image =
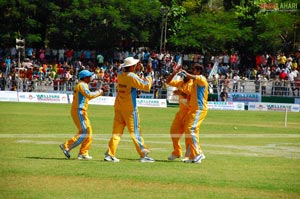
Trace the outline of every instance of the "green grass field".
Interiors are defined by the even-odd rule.
[[[164,109],[156,108],[140,108],[141,125],[145,142],[151,149],[150,156],[156,159],[156,163],[140,163],[138,155],[126,129],[118,148],[117,155],[119,163],[104,162],[103,159],[111,133],[113,116],[113,107],[105,106],[89,105],[89,117],[92,124],[94,138],[90,153],[93,157],[93,161],[80,161],[76,159],[79,148],[72,150],[70,161],[65,158],[58,145],[76,134],[76,129],[72,122],[70,115],[70,105],[22,103],[14,103],[0,102],[0,153],[2,158],[0,162],[0,198],[22,199],[67,198],[123,198],[211,198],[215,199],[226,198],[268,199],[281,198],[300,198],[300,113],[288,113],[287,128],[284,127],[284,113],[280,112],[222,111],[209,111],[207,117],[202,126],[200,134],[200,143],[207,158],[200,164],[190,164],[184,163],[179,160],[172,162],[166,160],[172,150],[172,145],[169,134],[169,128],[177,109],[176,107]]]

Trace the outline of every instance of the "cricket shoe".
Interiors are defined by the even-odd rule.
[[[118,158],[110,156],[111,155],[105,155],[104,161],[113,162],[120,162],[120,160]]]
[[[92,156],[79,154],[77,158],[79,160],[91,160],[92,158]]]
[[[174,156],[172,153],[168,158],[168,160],[172,161],[176,159],[176,158],[180,158],[182,156]]]
[[[155,160],[147,156],[140,158],[140,162],[144,163],[148,162],[152,162],[151,163],[156,161],[153,161]]]
[[[60,148],[63,152],[65,156],[69,159],[70,158],[70,154],[68,150],[65,149],[63,144],[62,144],[58,146],[60,147]]]
[[[200,164],[203,159],[205,159],[205,155],[203,153],[197,156],[193,159],[189,159],[184,161],[186,163],[191,163]]]
[[[190,159],[187,157],[185,157],[180,160],[183,162],[188,161]]]

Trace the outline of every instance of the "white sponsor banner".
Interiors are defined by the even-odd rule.
[[[18,95],[19,102],[35,102],[52,103],[68,103],[68,98],[67,94],[51,93],[43,93],[25,92],[19,92]]]
[[[137,106],[140,107],[155,107],[166,108],[167,106],[166,99],[153,99],[137,98]],[[89,104],[104,105],[114,105],[115,101],[115,97],[111,97],[101,96],[96,98],[95,98],[89,101]],[[73,95],[69,95],[70,101],[71,104],[73,100]]]
[[[0,91],[0,101],[5,101],[14,102],[18,102],[18,93],[15,91]]]
[[[95,98],[89,101],[89,104],[93,104],[104,105],[114,105],[115,101],[115,97],[100,96],[100,97]],[[72,98],[73,100],[73,97]]]
[[[299,112],[300,108],[300,105],[298,104],[293,104],[275,103],[261,103],[249,102],[248,106],[248,110],[263,111],[286,111],[286,110],[290,112]]]
[[[211,110],[245,110],[244,104],[245,105],[243,102],[219,102],[209,101],[208,104],[208,109]]]
[[[167,104],[166,99],[147,99],[137,98],[137,106],[142,107],[154,107],[163,108],[167,108]]]
[[[115,101],[115,97],[101,96],[96,98],[95,98],[89,101],[89,104],[104,105],[114,105]],[[69,96],[70,103],[74,102],[73,101],[73,96],[71,93]]]
[[[153,94],[149,93],[141,93],[140,96],[140,98],[153,99],[154,98],[154,94],[152,93]]]
[[[229,92],[228,95],[227,101],[230,102],[242,102],[246,104],[246,105],[250,102],[261,102],[261,94],[259,93],[243,93],[233,92]],[[220,93],[219,92],[218,97],[219,101],[221,101],[220,97]]]

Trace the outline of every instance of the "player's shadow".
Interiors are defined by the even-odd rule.
[[[163,160],[155,159],[155,162],[153,163],[158,162],[167,162],[170,163],[175,162],[177,161],[173,161]],[[121,158],[120,161],[122,159],[132,161],[141,161],[139,159],[127,158]]]
[[[72,158],[70,159],[62,158],[48,157],[26,157],[24,158],[30,159],[45,160],[74,160]]]

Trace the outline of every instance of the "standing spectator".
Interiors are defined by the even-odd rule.
[[[233,79],[233,92],[238,92],[238,85],[240,78],[237,73],[235,73]]]
[[[66,55],[67,60],[66,60],[69,65],[72,63],[73,57],[74,52],[73,49],[67,49],[65,53]]]
[[[299,96],[300,96],[300,77],[298,77],[295,81],[295,96]],[[298,93],[297,95],[296,94],[296,89]]]
[[[42,63],[44,62],[45,56],[45,49],[40,49],[39,53],[39,57]]]
[[[147,71],[148,75],[145,79],[140,79],[134,72],[136,66],[140,64],[139,60],[132,57],[127,57],[121,67],[124,69],[119,72],[118,77],[118,86],[116,100],[115,98],[114,111],[115,113],[113,126],[112,135],[108,145],[108,149],[105,153],[104,161],[115,162],[119,162],[119,159],[116,158],[116,151],[122,135],[123,135],[125,126],[127,126],[127,128],[133,141],[137,151],[140,156],[140,162],[155,162],[152,158],[148,157],[149,150],[145,144],[141,132],[139,121],[139,114],[136,101],[137,95],[137,89],[144,90],[149,92],[151,88],[152,84],[152,78],[149,74],[153,71],[152,70],[151,64],[148,64]]]
[[[190,99],[191,90],[193,82],[192,80],[187,78],[188,77],[184,77],[178,80],[173,79],[176,74],[177,74],[178,70],[179,69],[175,68],[173,74],[169,75],[166,81],[166,83],[170,86],[176,87],[178,89],[174,91],[174,94],[177,94],[179,97],[179,110],[176,114],[174,118],[170,129],[170,133],[173,145],[173,151],[169,157],[168,156],[168,160],[174,160],[178,158],[182,157],[182,148],[180,143],[180,139],[182,136],[184,132],[184,125],[183,121],[189,110],[188,103],[189,97]]]
[[[295,82],[299,74],[299,73],[296,69],[292,69],[291,73],[289,73],[288,78],[288,79],[290,82],[290,84],[293,96],[295,96]]]
[[[225,87],[222,92],[220,94],[221,101],[226,102],[228,97],[228,92],[227,94]]]
[[[6,69],[5,71],[5,75],[7,78],[10,72],[11,66],[11,60],[10,56],[7,56],[5,60]]]
[[[0,73],[0,90],[3,91],[5,90],[6,86],[6,81],[3,73],[1,71]]]
[[[241,80],[240,81],[240,92],[245,92],[245,87],[247,79],[245,76],[242,76]]]
[[[278,65],[281,69],[284,68],[285,64],[287,59],[284,53],[282,51],[279,56],[278,54],[277,61],[278,61]]]
[[[35,50],[31,47],[27,47],[29,48],[26,48],[26,52],[27,58],[32,59],[33,54],[33,50]]]
[[[16,47],[11,47],[10,50],[10,55],[12,59],[16,58],[17,56],[17,51]]]
[[[58,50],[58,58],[60,63],[63,64],[65,60],[64,61],[65,54],[65,50],[66,49],[62,48]]]
[[[237,62],[237,58],[238,60],[237,53],[235,53],[230,55],[230,59],[231,69],[236,71],[237,69],[238,71]]]
[[[225,75],[224,84],[223,88],[224,88],[229,91],[227,92],[230,92],[230,79],[229,75]]]
[[[99,53],[96,58],[98,63],[98,66],[101,67],[102,66],[104,62],[104,58],[102,54]]]
[[[222,62],[223,60],[223,65],[229,66],[230,58],[228,54],[226,53],[228,52],[224,52],[223,58]]]
[[[195,64],[192,69],[194,74],[190,74],[183,70],[182,72],[186,74],[187,78],[192,79],[193,81],[190,100],[188,104],[190,110],[186,116],[184,120],[184,130],[186,134],[186,139],[185,139],[187,154],[189,159],[184,162],[189,163],[201,163],[202,160],[206,158],[200,146],[199,133],[200,127],[205,118],[207,114],[207,110],[208,88],[208,83],[206,79],[202,74],[203,70],[202,66],[198,64]]]
[[[211,82],[212,82],[213,89],[213,93],[217,93],[218,92],[217,89],[218,83],[218,79],[215,74],[214,76],[213,74],[213,78]]]
[[[255,92],[258,93],[260,92],[261,80],[260,74],[259,76],[258,74],[254,82],[255,86]]]
[[[97,97],[103,94],[103,90],[107,89],[103,87],[95,92],[94,93],[90,92],[88,85],[92,79],[93,73],[87,70],[82,70],[79,74],[79,79],[80,79],[79,83],[75,86],[73,95],[73,99],[71,111],[71,115],[73,120],[75,124],[78,129],[78,134],[72,138],[68,140],[63,144],[59,145],[64,154],[68,158],[70,158],[70,151],[79,145],[81,145],[79,153],[77,159],[82,160],[84,159],[89,160],[93,158],[88,154],[92,140],[92,129],[90,121],[88,117],[88,112],[87,114],[89,100]]]
[[[262,95],[266,95],[266,89],[268,80],[265,75],[263,75],[260,81],[261,81],[261,93]]]

